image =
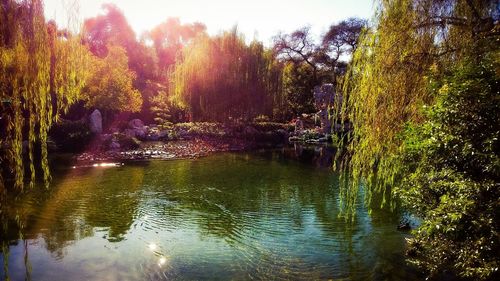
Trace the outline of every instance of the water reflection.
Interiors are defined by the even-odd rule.
[[[349,225],[339,218],[338,179],[329,169],[316,169],[332,159],[327,147],[311,151],[303,148],[298,155],[296,147],[288,150],[250,154],[223,154],[196,160],[145,162],[103,169],[95,168],[70,169],[56,175],[52,189],[35,191],[7,206],[7,215],[11,220],[18,214],[25,226],[22,239],[13,228],[2,234],[1,241],[9,243],[9,257],[4,250],[1,258],[8,261],[8,271],[13,281],[25,279],[23,242],[27,243],[33,278],[37,280],[68,279],[74,280],[105,279],[115,280],[170,279],[313,279],[346,278],[355,280],[412,278],[407,268],[401,265],[405,235],[395,230],[399,215],[382,211],[370,216],[365,208],[358,206],[357,222]],[[290,157],[299,158],[302,162],[290,160]]]

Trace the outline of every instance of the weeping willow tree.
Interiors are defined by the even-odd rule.
[[[206,35],[199,36],[189,45],[183,49],[181,58],[173,70],[171,84],[171,91],[173,100],[182,107],[188,110],[193,121],[225,121],[231,118],[237,118],[250,119],[261,114],[272,115],[275,108],[282,105],[281,94],[281,65],[275,60],[271,51],[265,49],[261,43],[256,42],[246,45],[245,40],[234,30],[212,38]]]
[[[447,0],[389,0],[380,1],[372,28],[364,32],[343,85],[345,99],[340,110],[340,118],[351,121],[354,129],[347,135],[348,140],[339,162],[345,180],[341,190],[346,217],[354,218],[354,208],[360,185],[364,187],[367,204],[394,207],[400,202],[424,219],[411,242],[410,254],[413,261],[424,268],[433,278],[446,271],[453,276],[476,279],[494,279],[498,274],[498,225],[493,221],[498,221],[498,178],[500,174],[498,143],[498,110],[500,102],[498,94],[499,62],[499,5],[497,1]]]
[[[47,160],[47,133],[53,122],[57,121],[60,113],[65,111],[72,103],[78,99],[87,75],[87,50],[81,45],[78,36],[71,36],[70,32],[58,30],[55,23],[46,23],[44,16],[43,4],[41,0],[20,1],[8,0],[1,1],[0,14],[0,123],[1,136],[0,141],[0,159],[3,170],[1,174],[14,178],[14,186],[22,190],[25,180],[25,171],[29,171],[28,176],[32,186],[35,180],[35,152],[39,150],[44,182],[49,182],[50,177]],[[5,181],[2,177],[0,181],[0,190],[5,191]],[[28,161],[23,161],[23,149],[27,151]]]
[[[455,65],[474,48],[474,44],[483,33],[493,30],[492,15],[495,1],[461,1],[395,0],[393,1],[381,1],[376,14],[374,26],[366,31],[360,40],[359,47],[354,55],[352,64],[343,84],[343,90],[346,96],[340,110],[340,118],[352,121],[354,129],[350,135],[346,153],[339,163],[344,171],[349,170],[352,179],[346,192],[345,205],[349,208],[353,206],[360,181],[364,183],[368,192],[367,201],[375,193],[390,194],[401,179],[400,170],[403,139],[401,133],[408,122],[422,123],[425,119],[423,108],[433,103],[434,97],[428,89],[430,74],[440,72]]]

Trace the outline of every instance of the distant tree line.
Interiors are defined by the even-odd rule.
[[[127,112],[148,122],[211,121],[249,121],[263,115],[272,120],[286,121],[298,114],[313,112],[312,89],[322,82],[336,83],[343,74],[350,55],[356,48],[356,42],[366,21],[351,19],[333,25],[318,44],[313,40],[308,28],[302,28],[290,34],[278,34],[273,45],[268,47],[257,41],[247,43],[236,28],[214,36],[208,36],[204,23],[182,23],[176,18],[170,18],[139,37],[132,29],[120,9],[112,4],[103,4],[104,14],[84,20],[82,31],[76,29],[77,23],[67,29],[58,27],[54,21],[47,22],[43,15],[43,0],[16,1],[1,0],[0,21],[0,91],[1,102],[0,115],[2,175],[15,175],[17,186],[22,187],[25,166],[22,159],[24,140],[29,152],[28,170],[32,183],[35,178],[35,148],[40,147],[44,171],[47,165],[47,133],[51,126],[62,118],[78,120],[90,110],[98,109],[109,119],[117,113]],[[44,175],[47,180],[49,176],[46,170]]]

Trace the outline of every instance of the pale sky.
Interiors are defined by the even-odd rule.
[[[358,17],[370,19],[373,13],[373,0],[249,0],[245,1],[233,0],[79,0],[80,17],[87,18],[103,13],[101,7],[103,3],[114,3],[123,11],[130,24],[138,36],[144,32],[164,21],[169,17],[179,17],[182,23],[188,23],[197,21],[204,23],[207,27],[209,34],[216,34],[223,30],[231,29],[234,25],[238,25],[238,30],[244,34],[246,39],[250,40],[255,37],[268,45],[272,37],[280,31],[289,32],[306,25],[311,26],[313,32],[317,37],[324,33],[330,25],[350,17]],[[45,0],[45,12],[48,19],[55,19],[61,25],[66,22],[64,4],[76,0]]]

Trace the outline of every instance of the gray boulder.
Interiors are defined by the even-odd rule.
[[[128,124],[129,128],[134,129],[141,129],[145,127],[145,125],[143,121],[139,119],[134,119],[130,121],[129,122]]]
[[[110,149],[113,150],[119,150],[121,146],[118,142],[114,141],[112,141],[109,146]]]
[[[91,114],[89,118],[89,127],[91,132],[95,134],[101,134],[102,132],[102,116],[99,110],[97,109],[95,109]]]
[[[145,139],[146,136],[148,131],[148,127],[144,125],[143,121],[139,119],[134,119],[130,121],[129,120],[128,127],[131,129],[126,129],[125,132],[126,135],[132,137],[140,138],[141,139]]]

